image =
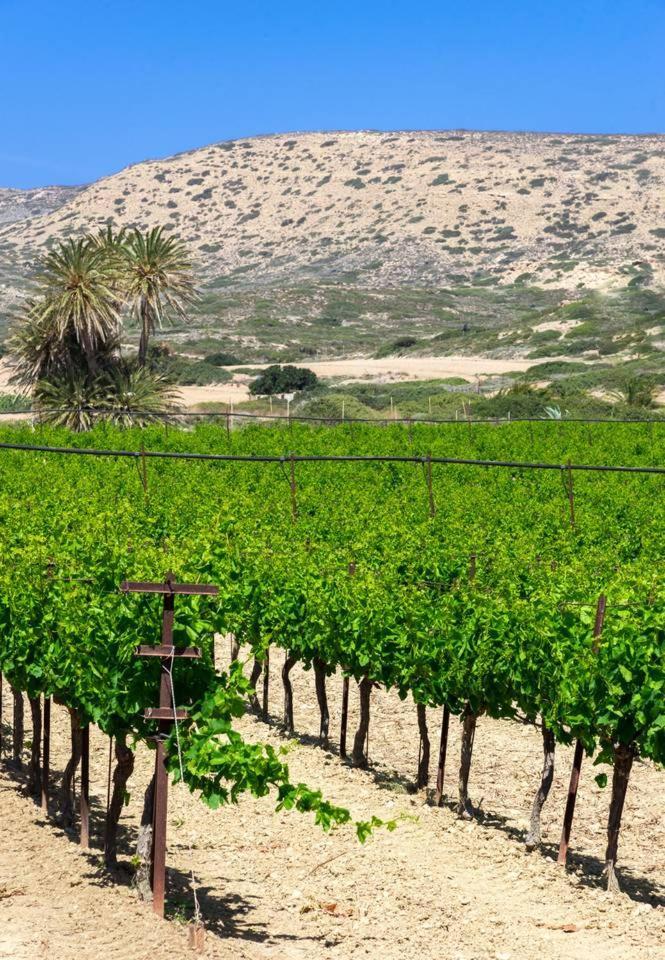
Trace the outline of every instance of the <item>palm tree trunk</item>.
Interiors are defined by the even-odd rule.
[[[140,301],[138,311],[141,323],[141,330],[138,354],[138,363],[139,367],[145,367],[146,363],[151,327],[150,309],[143,296]]]

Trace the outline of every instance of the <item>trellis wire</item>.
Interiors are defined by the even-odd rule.
[[[427,464],[432,463],[452,465],[541,470],[627,473],[665,475],[665,466],[656,466],[556,463],[425,456],[393,455],[360,455],[346,454],[342,455],[320,454],[257,455],[201,453],[180,451],[116,450],[106,449],[69,447],[1,442],[0,449],[20,451],[107,457],[137,458],[231,462],[266,463],[310,462],[405,463]]]

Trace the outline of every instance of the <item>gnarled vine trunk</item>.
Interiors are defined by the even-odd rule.
[[[549,729],[543,720],[542,725],[543,753],[544,757],[540,784],[534,799],[531,814],[529,830],[525,839],[525,845],[528,850],[533,850],[540,846],[542,838],[541,833],[541,813],[550,791],[553,782],[555,758],[555,740],[553,732]]]
[[[148,902],[152,896],[151,871],[151,859],[153,828],[155,785],[155,775],[153,774],[144,796],[144,802],[136,848],[137,867],[133,883],[141,899]]]
[[[234,634],[231,634],[230,637],[231,644],[230,649],[230,658],[232,663],[237,661],[239,656],[240,646]]]
[[[289,674],[296,662],[296,658],[287,651],[281,674],[284,690],[284,716],[283,718],[284,726],[288,733],[294,733],[293,695],[293,691]]]
[[[12,762],[19,770],[22,765],[22,757],[24,741],[24,704],[22,692],[10,684],[10,688],[13,696],[13,723],[12,746]]]
[[[368,764],[368,758],[366,747],[370,718],[370,704],[371,692],[373,684],[369,678],[363,677],[359,684],[360,715],[359,724],[354,739],[352,755],[353,764],[358,767],[366,768]]]
[[[316,695],[320,713],[320,722],[319,745],[325,748],[328,748],[329,726],[329,713],[326,688],[326,664],[322,659],[315,657],[313,661]]]
[[[126,745],[126,735],[118,735],[115,739],[115,752],[116,764],[113,774],[113,788],[105,825],[104,848],[105,866],[112,871],[117,868],[117,834],[119,821],[126,795],[126,786],[134,768],[134,752]]]
[[[421,788],[426,787],[429,781],[429,770],[431,746],[428,731],[425,704],[416,704],[418,725],[420,737],[420,743],[419,760],[416,784],[417,788]]]
[[[71,754],[64,771],[60,792],[60,814],[63,826],[68,829],[73,826],[75,817],[74,779],[81,757],[82,741],[80,719],[75,709],[68,708],[70,716],[71,738]]]
[[[463,726],[462,734],[459,779],[458,789],[459,789],[458,801],[456,809],[458,816],[465,818],[472,818],[473,810],[468,793],[468,785],[477,720],[477,716],[473,713],[467,703],[461,718]]]
[[[258,712],[261,709],[256,691],[257,684],[263,668],[262,662],[257,658],[255,657],[249,681],[250,686],[252,691],[249,700],[251,707]]]
[[[617,744],[614,748],[614,762],[612,784],[612,791],[608,821],[607,833],[608,841],[606,852],[605,875],[607,879],[607,891],[611,893],[620,893],[620,888],[616,873],[616,865],[618,850],[618,843],[623,809],[630,775],[636,752],[635,744]]]
[[[31,754],[28,775],[28,789],[31,794],[35,796],[41,796],[41,749],[42,727],[42,714],[41,701],[39,697],[36,698],[29,698],[32,724],[32,733]]]

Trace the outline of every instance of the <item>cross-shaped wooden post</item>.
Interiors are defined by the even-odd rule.
[[[156,743],[155,780],[151,858],[151,876],[153,895],[153,910],[160,916],[164,916],[168,777],[164,743],[173,722],[188,717],[187,709],[175,709],[172,687],[171,666],[175,658],[201,658],[201,648],[173,647],[174,603],[176,594],[217,596],[219,590],[215,585],[177,584],[172,573],[167,573],[164,583],[123,582],[120,589],[124,592],[163,594],[162,638],[159,646],[140,645],[136,651],[136,656],[159,657],[161,666],[160,697],[158,708],[147,708],[144,713],[145,719],[159,721]]]

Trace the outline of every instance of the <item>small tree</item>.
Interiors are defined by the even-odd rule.
[[[301,368],[290,365],[270,365],[262,373],[250,386],[250,393],[257,395],[272,395],[282,393],[299,391],[313,388],[317,385],[318,379],[315,373],[307,368]]]

